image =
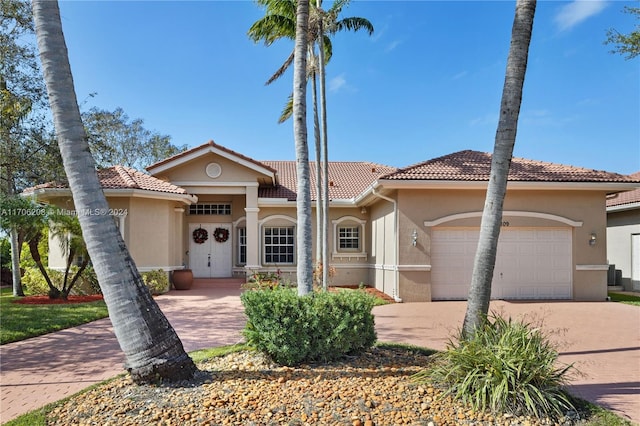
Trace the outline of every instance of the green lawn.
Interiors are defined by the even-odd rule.
[[[22,340],[94,321],[109,316],[104,301],[63,305],[27,305],[11,303],[14,299],[11,288],[2,288],[0,292],[0,344],[4,344]]]
[[[611,299],[611,301],[615,302],[619,302],[632,305],[639,306],[640,306],[640,296],[636,296],[632,295],[617,293],[613,292],[609,292],[608,295]]]

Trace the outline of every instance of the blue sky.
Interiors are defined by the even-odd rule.
[[[269,87],[264,84],[292,50],[293,42],[281,41],[270,47],[254,43],[245,35],[250,25],[264,14],[253,1],[61,1],[60,7],[78,97],[85,110],[93,106],[112,110],[120,106],[133,118],[143,118],[146,127],[171,136],[174,143],[196,146],[211,140],[257,160],[295,159],[292,123],[278,124],[277,119],[293,85],[291,71]],[[365,160],[399,168],[464,149],[492,152],[515,6],[513,1],[353,1],[341,16],[365,16],[376,27],[373,37],[364,32],[338,34],[333,41],[333,57],[327,68],[329,148],[330,160],[351,161]],[[612,48],[603,44],[608,27],[628,34],[636,22],[621,10],[626,5],[637,6],[637,2],[584,0],[578,1],[538,1],[514,156],[628,174],[640,171],[640,57],[629,61],[608,51]]]

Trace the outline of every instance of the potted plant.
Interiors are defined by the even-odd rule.
[[[193,281],[193,274],[191,269],[185,269],[174,270],[172,274],[172,279],[173,285],[176,290],[187,290],[191,288]]]

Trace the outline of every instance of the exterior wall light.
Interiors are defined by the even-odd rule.
[[[595,233],[591,233],[589,240],[589,244],[590,246],[594,246],[596,243],[597,237]]]
[[[414,247],[416,247],[417,243],[417,241],[418,235],[417,230],[414,229],[411,235],[412,245]]]

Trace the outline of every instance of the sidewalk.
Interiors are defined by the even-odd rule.
[[[545,329],[553,332],[554,338],[561,343],[561,362],[574,364],[583,375],[573,380],[573,393],[612,410],[640,424],[640,309],[634,306],[603,302],[514,303],[493,301],[490,309],[516,317],[527,314],[532,321],[543,319]],[[122,366],[124,359],[112,332],[110,320],[104,319],[89,324],[16,343],[0,346],[0,421],[5,422],[26,412],[71,395],[91,385],[124,372]],[[239,297],[240,292],[238,280],[198,281],[189,291],[173,291],[156,299],[180,337],[187,351],[242,342],[241,330],[245,321]],[[374,308],[379,341],[407,343],[438,349],[444,349],[448,338],[462,323],[466,302],[436,302],[432,303],[392,304]]]
[[[22,414],[71,395],[87,387],[124,372],[124,357],[113,333],[110,320],[106,318],[81,326],[18,342],[0,346],[0,423],[6,422]],[[244,326],[245,320],[239,297],[241,283],[237,280],[197,281],[189,291],[173,291],[155,299],[180,337],[186,351],[237,343],[243,340],[240,332]]]

